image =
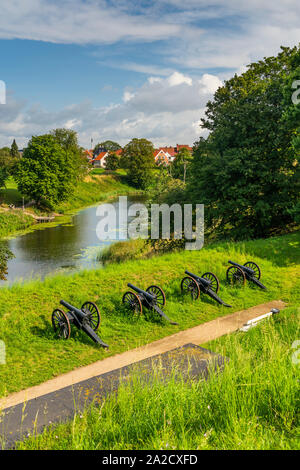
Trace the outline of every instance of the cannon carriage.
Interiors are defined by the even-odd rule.
[[[54,330],[61,339],[69,339],[71,335],[71,326],[72,324],[79,329],[83,331],[96,343],[105,348],[109,348],[109,346],[100,339],[96,332],[100,326],[101,318],[97,305],[92,302],[85,302],[80,309],[75,307],[61,299],[60,304],[69,310],[66,312],[61,309],[55,309],[52,314],[52,323]]]
[[[261,271],[259,267],[255,262],[251,261],[246,262],[243,266],[239,264],[230,260],[227,262],[232,265],[227,269],[226,276],[227,280],[230,284],[237,285],[244,285],[246,282],[246,280],[252,282],[256,285],[262,289],[266,290],[267,288],[260,281],[261,275]]]
[[[162,309],[166,302],[166,298],[164,292],[160,287],[156,285],[152,285],[148,287],[145,291],[137,287],[130,283],[126,285],[131,288],[134,292],[128,291],[123,295],[122,302],[126,305],[138,315],[142,315],[144,306],[148,310],[157,312],[160,316],[171,323],[171,324],[176,325],[177,323],[170,320],[167,316]]]
[[[200,292],[206,294],[218,303],[225,306],[230,308],[232,306],[224,302],[217,294],[219,290],[219,281],[216,275],[210,272],[206,272],[201,277],[186,270],[187,277],[183,278],[181,282],[181,289],[182,293],[190,294],[193,300],[197,300],[200,296]]]

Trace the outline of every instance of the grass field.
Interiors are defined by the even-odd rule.
[[[98,406],[92,406],[74,417],[73,421],[49,428],[42,435],[31,438],[17,445],[17,449],[88,449],[92,450],[103,449],[111,450],[148,449],[160,450],[201,449],[300,449],[299,406],[299,365],[292,361],[292,345],[295,340],[300,338],[299,323],[299,308],[291,307],[246,333],[236,333],[222,337],[204,346],[230,359],[222,373],[218,374],[211,373],[208,382],[195,380],[185,383],[174,371],[170,380],[165,383],[161,381],[162,371],[157,370],[153,382],[147,384],[141,376],[133,376],[129,384],[122,385],[117,395],[111,395]]]
[[[0,365],[0,396],[38,384],[58,375],[111,355],[122,352],[226,314],[275,299],[280,299],[292,305],[299,303],[300,286],[299,279],[299,232],[284,236],[269,239],[237,243],[222,243],[209,245],[200,251],[185,251],[152,258],[148,260],[132,261],[118,265],[110,265],[103,269],[81,272],[74,275],[49,278],[42,282],[36,281],[1,289],[0,306],[0,339],[5,342],[7,353],[7,365]],[[73,331],[71,340],[65,341],[57,339],[51,325],[51,314],[62,298],[79,307],[87,300],[95,301],[101,310],[102,322],[100,329],[100,337],[111,346],[109,352],[100,349],[80,331]],[[168,324],[155,317],[142,316],[138,319],[129,314],[121,304],[122,295],[127,289],[127,281],[145,288],[151,284],[158,284],[165,290],[167,298],[165,312],[172,319],[179,322],[178,326]],[[234,306],[232,310],[218,305],[206,296],[195,302],[183,297],[180,292],[180,282],[184,275],[185,268],[200,274],[211,270],[219,277],[221,284],[220,295],[223,300]],[[237,260],[242,263],[254,259],[262,268],[262,281],[268,288],[268,292],[253,287],[249,284],[242,288],[236,288],[226,285],[225,278],[228,259]]]

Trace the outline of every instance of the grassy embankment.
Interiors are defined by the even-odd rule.
[[[84,181],[79,182],[72,197],[66,201],[53,208],[54,212],[69,216],[77,210],[115,197],[120,194],[127,194],[134,193],[137,191],[126,183],[126,176],[119,172],[113,172],[115,173],[96,175],[89,175]],[[66,221],[60,217],[56,218],[55,222],[44,224],[37,224],[33,217],[29,215],[23,214],[22,210],[15,210],[9,211],[5,210],[11,203],[18,207],[22,206],[22,196],[18,191],[16,184],[12,178],[9,178],[6,189],[0,191],[0,238],[13,235],[31,228],[39,229]],[[31,207],[25,210],[35,215],[50,215],[43,213],[34,207]]]
[[[187,251],[155,257],[148,260],[131,261],[120,265],[110,265],[103,269],[92,271],[85,271],[69,276],[58,276],[41,281],[34,281],[1,289],[0,306],[0,339],[5,341],[7,353],[7,365],[0,365],[0,396],[32,386],[63,373],[103,358],[144,344],[226,314],[275,299],[281,299],[294,305],[299,301],[299,232],[270,239],[236,243],[222,243],[209,245],[198,252]],[[51,325],[51,314],[62,298],[77,306],[81,306],[87,300],[95,301],[100,308],[102,316],[102,325],[100,329],[100,337],[111,346],[107,353],[98,347],[80,331],[73,330],[71,339],[67,341],[57,339]],[[158,284],[165,290],[167,298],[165,312],[172,319],[179,322],[178,326],[168,324],[155,317],[151,318],[143,316],[139,319],[135,318],[125,310],[121,304],[122,294],[127,290],[127,281],[145,288],[151,284]],[[195,302],[183,297],[180,292],[180,283],[186,269],[201,274],[207,271],[214,271],[221,281],[220,297],[235,308],[227,309],[218,305],[206,296]],[[242,288],[236,288],[226,285],[225,276],[228,258],[243,263],[248,260],[255,260],[262,268],[262,282],[268,286],[268,291],[263,291],[248,284]]]
[[[208,381],[190,381],[186,383],[174,372],[170,380],[162,384],[160,377],[162,372],[158,369],[153,382],[147,384],[141,377],[133,376],[130,382],[120,388],[117,395],[111,395],[99,407],[93,406],[81,413],[76,415],[72,421],[46,429],[42,435],[31,438],[17,445],[17,449],[88,449],[92,450],[103,449],[111,450],[148,449],[160,450],[185,449],[249,449],[253,450],[272,449],[299,449],[299,365],[291,360],[295,351],[292,347],[293,342],[300,337],[299,324],[299,308],[292,307],[246,333],[236,333],[222,337],[206,345],[210,349],[229,358],[229,362],[222,373],[218,375],[212,373]]]

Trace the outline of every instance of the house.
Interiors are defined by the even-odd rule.
[[[154,151],[154,156],[155,162],[159,165],[163,163],[165,164],[169,164],[173,162],[175,160],[178,153],[181,149],[185,148],[190,152],[192,153],[192,147],[191,147],[187,145],[182,145],[176,144],[176,147],[168,146],[159,148]]]
[[[90,162],[92,161],[94,157],[93,154],[93,149],[89,149],[91,150],[84,150],[83,155],[84,153],[84,155],[88,160]]]
[[[102,152],[100,152],[92,161],[92,163],[93,167],[98,168],[105,168],[106,166],[106,159],[108,155],[108,152],[106,151]]]

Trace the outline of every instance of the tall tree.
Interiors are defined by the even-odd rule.
[[[10,153],[11,157],[14,159],[18,159],[20,158],[19,149],[18,151],[18,146],[15,139],[14,139],[11,146]]]
[[[109,153],[106,159],[106,168],[107,170],[111,170],[113,171],[119,168],[120,166],[120,159],[116,153],[114,152],[109,152]]]
[[[206,118],[202,120],[202,127],[210,131],[209,137],[199,141],[195,152],[191,170],[191,180],[188,187],[188,193],[191,199],[205,204],[206,223],[213,230],[237,238],[268,235],[273,228],[283,227],[292,220],[290,212],[298,197],[297,184],[297,166],[295,151],[292,146],[294,127],[282,119],[287,107],[284,97],[284,89],[286,81],[293,72],[295,58],[299,59],[300,49],[296,48],[283,48],[277,57],[270,57],[250,65],[246,72],[229,80],[215,93],[214,99],[207,104]]]
[[[152,176],[152,171],[154,167],[154,148],[152,143],[146,139],[141,139],[133,138],[124,148],[122,158],[123,165],[128,170],[128,179],[133,186],[144,189],[150,184]]]
[[[57,203],[67,199],[73,192],[75,185],[79,178],[78,169],[78,165],[74,163],[74,153],[65,149],[57,140],[55,136],[51,134],[37,136],[33,136],[24,152],[23,156],[18,165],[15,176],[20,192],[35,200],[39,204],[44,204],[52,208]]]
[[[5,183],[9,175],[11,166],[11,162],[10,149],[7,147],[3,147],[0,151],[0,189],[5,186]]]
[[[172,162],[171,167],[171,175],[175,178],[183,180],[184,182],[186,181],[186,177],[189,172],[190,166],[190,164],[192,160],[192,156],[191,152],[187,149],[185,148],[181,148],[176,156],[175,160]]]

